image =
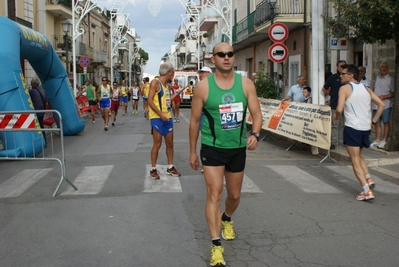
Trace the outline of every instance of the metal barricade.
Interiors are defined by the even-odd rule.
[[[0,131],[2,140],[0,140],[4,150],[1,150],[0,160],[9,160],[52,161],[56,161],[60,164],[61,172],[61,178],[53,194],[53,198],[56,196],[64,180],[73,188],[77,191],[77,187],[71,182],[67,178],[65,163],[65,153],[62,118],[61,114],[56,110],[37,110],[33,111],[0,111]],[[40,113],[56,115],[60,126],[52,127],[55,123],[48,128],[46,127],[40,130],[36,115]],[[46,133],[47,144],[44,142],[44,138],[40,138],[42,144],[38,144],[35,140],[35,135],[42,132]],[[58,139],[60,143],[60,146],[55,148],[60,149],[59,157],[56,156],[54,144]],[[10,144],[14,149],[8,149],[3,144]],[[17,149],[20,153],[16,153]]]

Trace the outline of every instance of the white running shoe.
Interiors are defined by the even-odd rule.
[[[371,143],[370,146],[371,147],[376,147],[380,142],[375,141]]]
[[[385,148],[386,143],[383,139],[382,141],[380,141],[378,145],[377,146],[377,147],[382,149]]]

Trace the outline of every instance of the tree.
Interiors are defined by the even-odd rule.
[[[264,72],[265,71],[260,71],[256,73],[255,88],[256,88],[257,96],[260,97],[268,99],[277,99],[279,95],[279,91],[278,93],[277,88],[276,81],[272,78],[271,78],[269,74]]]
[[[395,47],[395,90],[393,105],[391,132],[391,139],[388,150],[393,151],[399,151],[399,0],[330,0],[339,13],[340,15],[339,21],[347,24],[350,26],[357,38],[365,43],[378,43],[383,44],[390,40],[394,40],[396,44]],[[330,18],[328,23],[334,22],[334,19]]]
[[[149,57],[149,56],[147,52],[141,48],[140,47],[138,52],[140,56],[140,58],[144,59],[143,60],[143,65],[146,65],[147,61],[148,63]]]

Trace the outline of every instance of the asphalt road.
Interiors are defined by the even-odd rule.
[[[152,139],[148,122],[142,115],[118,115],[116,126],[104,132],[102,120],[98,115],[95,125],[87,118],[85,131],[77,136],[65,137],[67,178],[79,188],[76,192],[64,181],[57,196],[52,195],[60,179],[60,166],[57,162],[43,161],[0,161],[0,266],[209,266],[210,240],[204,214],[205,188],[201,172],[190,169],[188,162],[188,120],[191,109],[183,109],[180,123],[175,124],[175,165],[182,175],[179,179],[166,176],[163,171],[166,165],[165,146],[161,148],[158,162],[162,180],[153,181],[149,178],[150,154]],[[233,241],[223,241],[227,266],[399,266],[399,228],[398,224],[399,178],[398,168],[392,165],[371,170],[376,186],[374,202],[359,202],[354,199],[361,189],[349,165],[345,162],[319,162],[322,156],[312,154],[306,150],[284,150],[290,145],[282,141],[263,140],[256,151],[248,151],[245,182],[240,206],[233,217],[237,238]],[[60,156],[58,142],[53,148],[56,156]]]

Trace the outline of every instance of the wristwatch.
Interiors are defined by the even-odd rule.
[[[251,132],[251,135],[256,137],[256,138],[259,143],[259,133]]]
[[[372,120],[372,122],[371,120],[372,125],[376,125],[377,123]]]

